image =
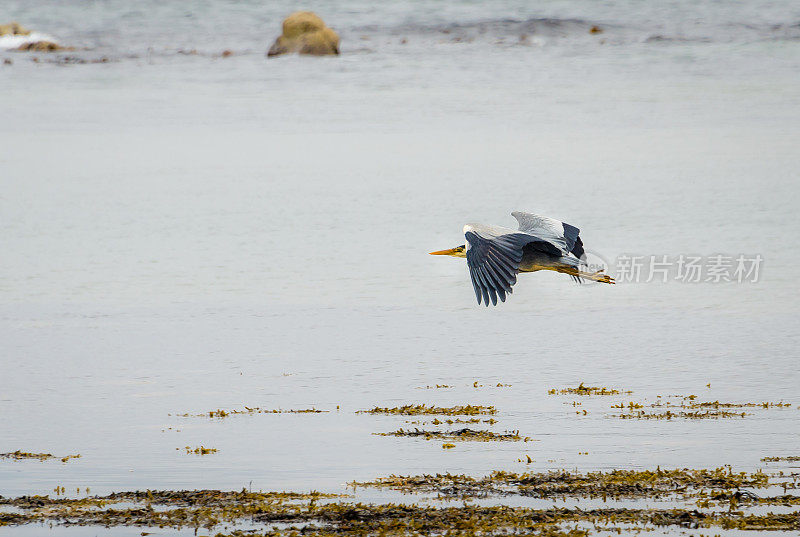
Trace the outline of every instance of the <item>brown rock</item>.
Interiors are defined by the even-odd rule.
[[[51,52],[52,51],[62,50],[63,48],[56,43],[48,41],[38,41],[36,42],[31,42],[21,45],[15,50],[22,51]]]
[[[589,31],[592,34],[598,34],[603,32],[603,29],[598,26],[594,25],[596,26],[592,26]]]
[[[312,12],[295,12],[286,18],[283,23],[283,32],[270,48],[267,54],[270,57],[288,53],[294,53],[314,55],[339,55],[339,36],[335,31],[327,27],[321,18]]]
[[[66,50],[57,43],[45,40],[41,40],[42,41],[29,42],[19,46],[16,50],[21,51],[38,51],[43,52],[61,50]],[[15,21],[7,24],[0,24],[0,36],[7,35],[17,35],[26,36],[31,34],[31,31],[25,28]]]
[[[16,22],[12,22],[7,24],[0,24],[0,36],[7,35],[29,35],[31,32]]]

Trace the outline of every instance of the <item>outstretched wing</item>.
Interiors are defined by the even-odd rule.
[[[512,230],[475,225],[466,225],[464,230],[468,245],[466,255],[472,281],[478,303],[484,302],[487,307],[490,301],[496,306],[498,295],[504,303],[507,293],[511,294],[523,255],[523,247],[532,240],[532,236],[522,233],[516,233]]]
[[[519,231],[532,234],[554,245],[562,251],[563,255],[574,254],[577,258],[582,259],[585,254],[582,241],[579,235],[580,231],[577,227],[548,217],[517,211],[512,213],[519,223]]]

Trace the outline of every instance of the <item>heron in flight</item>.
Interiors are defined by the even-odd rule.
[[[578,282],[588,280],[611,284],[616,282],[602,271],[586,272],[580,269],[585,266],[585,254],[579,228],[548,217],[522,212],[512,212],[519,224],[519,230],[478,224],[466,224],[463,229],[467,243],[451,249],[429,253],[433,255],[444,255],[466,258],[478,304],[482,301],[488,307],[489,301],[496,306],[498,297],[504,302],[507,294],[511,294],[519,272],[550,270],[569,275]]]

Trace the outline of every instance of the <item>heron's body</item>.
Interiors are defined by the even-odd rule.
[[[566,274],[579,282],[585,279],[606,283],[614,283],[613,279],[599,271],[592,273],[582,271],[581,267],[585,265],[585,254],[579,228],[550,218],[522,212],[511,213],[519,221],[519,229],[515,230],[498,226],[488,226],[480,224],[467,224],[463,230],[467,241],[465,245],[442,251],[432,252],[433,255],[447,255],[467,258],[471,277],[478,303],[482,300],[488,306],[490,300],[496,306],[498,296],[504,302],[506,294],[510,294],[518,273],[550,270]]]
[[[520,263],[519,272],[535,272],[541,270],[557,270],[557,264],[553,263],[550,257],[546,254],[527,248],[523,252],[523,257]]]

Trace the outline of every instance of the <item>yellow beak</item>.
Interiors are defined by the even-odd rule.
[[[430,255],[448,255],[452,256],[456,255],[459,250],[459,248],[453,248],[445,250],[430,252],[429,256]]]

